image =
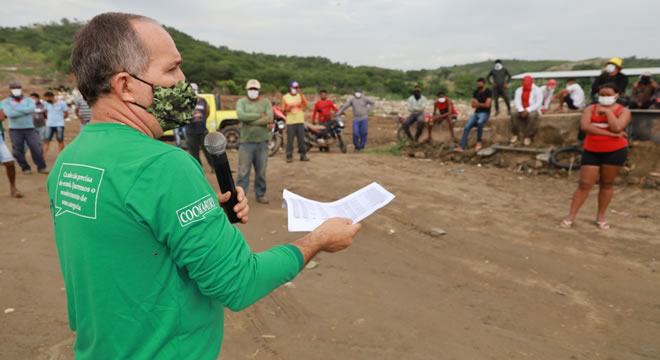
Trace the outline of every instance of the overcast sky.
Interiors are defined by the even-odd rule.
[[[53,21],[64,17],[88,20],[95,15],[107,11],[133,12],[151,17],[166,25],[174,27],[196,38],[234,49],[275,54],[327,57],[334,61],[357,65],[370,65],[407,70],[445,66],[498,58],[577,60],[596,57],[631,56],[660,58],[657,35],[660,0],[603,1],[589,0],[552,0],[548,1],[520,0],[279,0],[168,0],[152,1],[120,0],[67,0],[45,1],[23,0],[5,2],[0,9],[0,26],[16,26]]]

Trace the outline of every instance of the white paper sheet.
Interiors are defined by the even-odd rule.
[[[283,202],[282,207],[287,209],[288,215],[288,230],[291,232],[308,231],[312,231],[326,220],[335,217],[349,218],[355,223],[361,221],[393,200],[395,196],[380,185],[375,182],[337,201],[326,203],[316,201],[308,199],[293,193],[285,189],[283,191]]]

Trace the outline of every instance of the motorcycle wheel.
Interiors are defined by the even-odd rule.
[[[399,127],[398,131],[397,132],[397,138],[400,143],[404,143],[408,141],[408,137],[405,131],[402,127]]]
[[[337,133],[339,134],[336,134],[338,142],[339,147],[342,153],[346,153],[347,152],[347,148],[343,138],[343,136],[341,133]]]
[[[563,147],[552,153],[550,160],[555,167],[565,169],[576,170],[580,168],[581,164],[582,157],[583,151],[580,147],[574,146],[570,146],[568,147]]]
[[[226,148],[229,149],[237,149],[239,144],[240,135],[240,131],[238,127],[230,126],[222,129],[221,130],[222,134],[225,136],[226,140]]]
[[[269,137],[268,145],[269,157],[274,156],[279,150],[282,144],[283,140],[282,135],[279,133],[271,133]]]

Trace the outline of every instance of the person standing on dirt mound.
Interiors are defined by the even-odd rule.
[[[488,74],[487,79],[493,91],[493,99],[495,106],[495,116],[499,116],[499,97],[502,97],[506,105],[508,114],[511,114],[509,97],[507,91],[508,85],[511,79],[511,76],[507,69],[503,66],[502,61],[498,59],[499,60],[495,60],[494,66]]]
[[[237,115],[241,125],[238,158],[238,177],[237,184],[244,189],[246,193],[249,192],[250,169],[254,166],[255,172],[254,182],[256,201],[262,204],[270,203],[266,197],[266,174],[268,155],[268,141],[269,133],[267,125],[273,122],[273,110],[270,100],[260,97],[260,81],[251,78],[246,84],[247,97],[243,97],[237,101],[236,106]]]
[[[619,97],[618,86],[613,83],[603,84],[599,92],[598,103],[585,108],[581,121],[581,128],[586,134],[581,164],[579,185],[573,196],[570,208],[569,215],[560,222],[560,227],[571,228],[579,210],[588,196],[590,191],[597,179],[599,179],[598,209],[595,223],[601,229],[609,229],[610,225],[605,219],[605,214],[613,194],[613,182],[627,159],[627,142],[625,130],[631,119],[630,111],[622,105],[616,102]]]
[[[200,154],[200,150],[203,152],[208,164],[211,165],[211,161],[209,153],[203,145],[205,136],[208,135],[207,122],[210,112],[210,108],[206,100],[199,96],[199,88],[197,84],[191,82],[191,86],[197,97],[197,102],[190,123],[184,127],[184,132],[187,140],[189,153],[202,165]]]
[[[44,154],[38,134],[34,127],[33,114],[36,108],[36,104],[32,98],[24,96],[22,91],[22,87],[20,83],[13,81],[9,85],[11,95],[2,101],[1,105],[5,115],[8,119],[9,134],[12,142],[13,155],[21,168],[24,174],[32,174],[31,168],[25,157],[25,142],[28,145],[31,155],[33,161],[37,167],[39,173],[47,174],[48,172],[46,163],[44,159]]]
[[[304,110],[308,105],[307,99],[301,91],[298,81],[292,81],[289,85],[289,91],[282,99],[282,110],[286,116],[286,122],[287,126],[286,131],[287,135],[286,154],[286,158],[288,163],[292,162],[293,154],[293,138],[297,138],[299,152],[301,161],[309,161],[309,158],[306,156],[304,118]]]
[[[95,17],[77,31],[74,37],[71,61],[78,88],[93,109],[94,119],[59,155],[47,184],[57,248],[66,290],[69,324],[77,336],[73,348],[76,360],[99,359],[183,359],[216,360],[219,354],[223,336],[224,307],[238,311],[254,303],[281,285],[292,280],[311,258],[321,251],[335,252],[349,247],[361,226],[346,219],[330,219],[299,240],[258,253],[253,253],[238,228],[230,223],[221,205],[230,198],[230,193],[216,194],[197,161],[182,150],[156,140],[167,130],[186,125],[191,119],[197,99],[180,68],[182,58],[168,32],[154,20],[138,15],[118,13],[105,13]],[[241,221],[246,223],[249,207],[242,188],[237,187],[237,204],[233,209]]]
[[[366,147],[368,134],[368,115],[375,104],[373,100],[363,96],[362,92],[359,88],[355,88],[354,94],[338,111],[337,116],[341,116],[350,106],[353,112],[353,142],[355,151],[358,152],[362,150]]]
[[[315,124],[317,123],[325,125],[331,120],[332,112],[336,112],[339,110],[336,106],[333,101],[327,98],[327,91],[323,89],[319,93],[320,99],[315,103],[313,111],[312,119],[312,123]],[[329,151],[329,147],[325,146],[321,146],[320,149],[322,151]]]
[[[471,127],[477,126],[477,139],[476,150],[480,150],[482,147],[482,135],[485,124],[489,119],[492,95],[491,90],[486,87],[486,80],[480,77],[477,81],[477,87],[473,94],[471,105],[475,110],[470,118],[464,128],[460,145],[453,150],[460,152],[467,148],[469,131],[473,128]]]
[[[410,114],[403,124],[403,129],[410,140],[417,142],[424,129],[425,121],[425,114],[424,114],[426,103],[426,99],[421,93],[421,88],[418,86],[414,86],[413,93],[408,99],[407,103]],[[416,130],[414,138],[412,135],[409,128],[414,123],[416,123]]]
[[[543,102],[543,95],[540,89],[535,85],[532,77],[528,75],[522,79],[522,86],[517,89],[515,93],[514,103],[515,107],[514,111],[511,116],[512,133],[511,144],[517,144],[521,126],[524,126],[522,134],[524,138],[523,143],[526,147],[530,145],[536,129],[536,123],[539,116],[539,111]]]

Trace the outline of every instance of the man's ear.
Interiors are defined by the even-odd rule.
[[[120,99],[126,102],[133,103],[139,102],[137,100],[136,85],[131,76],[126,72],[121,72],[112,76],[110,80],[111,89],[111,93],[115,95]]]

